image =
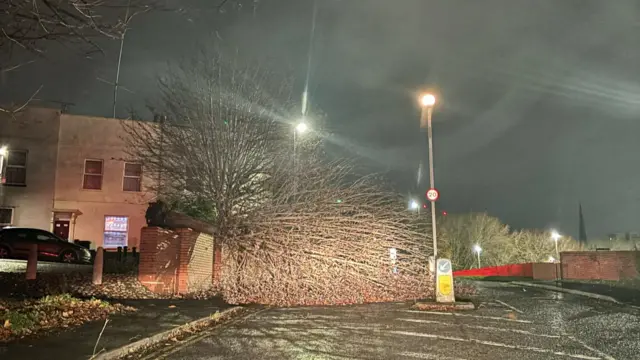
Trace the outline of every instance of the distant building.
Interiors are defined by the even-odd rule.
[[[141,227],[146,225],[145,214],[149,202],[156,196],[148,190],[149,180],[145,178],[142,166],[126,157],[126,134],[122,124],[124,120],[63,114],[57,109],[29,108],[14,117],[0,116],[0,146],[7,146],[8,154],[4,159],[3,184],[0,188],[0,226],[32,227],[49,230],[66,239],[91,241],[92,247],[114,248],[120,246],[138,246]]]
[[[640,240],[640,233],[636,232],[620,232],[618,233],[612,233],[608,235],[608,239],[611,241],[636,241]]]

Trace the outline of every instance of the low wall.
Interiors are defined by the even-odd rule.
[[[562,274],[562,278],[570,280],[612,280],[616,281],[624,279],[633,279],[639,277],[640,255],[640,251],[583,251],[579,252],[561,252]]]
[[[534,280],[558,280],[560,277],[560,263],[534,263],[532,267],[532,274]]]
[[[138,279],[143,285],[155,293],[165,295],[194,293],[211,289],[214,283],[214,240],[211,235],[194,231],[186,228],[172,230],[155,227],[146,227],[141,230]]]
[[[526,263],[524,264],[512,264],[500,266],[487,267],[476,269],[462,270],[454,272],[454,276],[469,276],[492,277],[526,277],[533,278],[533,263]]]

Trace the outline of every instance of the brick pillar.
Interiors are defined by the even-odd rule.
[[[178,242],[177,235],[172,231],[156,227],[146,227],[141,229],[138,279],[143,285],[152,291],[159,294],[174,294],[176,290],[176,273],[178,262]]]
[[[198,235],[199,234],[188,228],[184,228],[182,229],[177,229],[176,232],[178,234],[179,248],[177,278],[177,292],[180,294],[185,294],[189,292],[189,276],[188,272],[189,268],[189,263],[191,259],[191,255]]]

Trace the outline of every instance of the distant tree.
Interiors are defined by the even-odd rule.
[[[481,259],[481,266],[491,266],[530,262],[544,262],[549,261],[550,257],[556,258],[555,244],[549,232],[530,230],[511,231],[508,226],[502,223],[499,219],[484,213],[472,213],[468,214],[451,214],[441,219],[442,238],[441,243],[442,248],[441,253],[450,257],[455,267],[462,269],[477,267],[477,256],[473,251],[474,245],[478,244],[482,248]],[[581,246],[574,238],[564,237],[557,242],[559,251],[579,250]]]

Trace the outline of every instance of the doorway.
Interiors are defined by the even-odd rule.
[[[70,221],[66,220],[56,220],[54,223],[54,234],[61,238],[65,240],[69,240],[70,228]]]

